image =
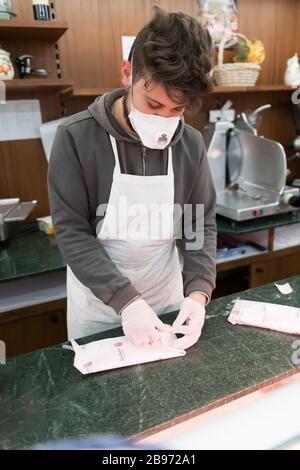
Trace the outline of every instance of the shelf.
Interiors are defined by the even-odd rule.
[[[239,235],[263,230],[267,230],[273,228],[293,224],[300,223],[300,210],[296,210],[289,213],[284,213],[276,215],[259,218],[246,221],[237,222],[220,215],[217,215],[217,226],[219,234],[235,235]]]
[[[214,87],[210,94],[216,94],[245,93],[252,92],[250,93],[261,92],[268,92],[283,91],[287,92],[292,91],[297,89],[299,87],[293,87],[281,84],[277,84],[273,85],[259,85],[251,87],[247,86],[235,87]],[[66,90],[61,93],[65,99],[74,99],[78,98],[91,97],[91,98],[103,95],[104,94],[113,90],[112,88],[74,88],[76,89]]]
[[[235,93],[256,92],[262,92],[285,91],[292,91],[297,89],[299,87],[293,87],[282,84],[277,84],[273,85],[259,85],[251,87],[247,86],[223,87],[214,87],[212,91],[211,90],[211,94]]]
[[[57,79],[52,79],[46,78],[44,79],[19,79],[9,80],[5,82],[6,86],[6,89],[9,93],[10,91],[19,92],[25,91],[44,90],[62,90],[71,88],[75,84],[71,80]]]
[[[66,99],[74,99],[78,98],[91,97],[91,98],[100,96],[104,94],[113,90],[113,88],[75,88],[70,90],[66,90],[62,92],[62,96]]]
[[[37,40],[44,41],[55,42],[67,31],[68,27],[66,22],[54,21],[30,21],[8,20],[0,20],[0,40],[6,39],[13,40],[19,39],[30,40]]]

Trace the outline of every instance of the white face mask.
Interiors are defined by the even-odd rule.
[[[178,126],[180,120],[180,116],[174,117],[168,117],[168,118],[150,114],[143,113],[132,106],[132,109],[128,116],[132,125],[132,126],[139,136],[144,146],[153,149],[164,149],[170,142]]]

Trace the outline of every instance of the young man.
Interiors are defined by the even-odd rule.
[[[167,311],[181,309],[172,327],[173,332],[185,335],[175,341],[174,346],[185,349],[194,344],[200,336],[205,317],[205,307],[215,286],[216,266],[215,259],[216,243],[215,194],[201,133],[184,123],[183,111],[200,103],[201,96],[209,90],[212,64],[212,49],[210,36],[196,19],[181,13],[167,13],[156,7],[154,17],[137,35],[128,60],[123,62],[121,72],[125,89],[118,89],[99,98],[85,111],[68,118],[58,129],[50,158],[48,183],[52,218],[59,247],[67,262],[68,338],[81,337],[122,324],[124,332],[135,345],[143,345],[159,341],[161,332],[169,329],[157,316]],[[184,209],[186,204],[194,208],[188,227],[189,232],[199,231],[194,209],[198,206],[204,207],[204,243],[200,246],[189,247],[186,236],[175,239],[173,214],[178,206]],[[149,218],[153,213],[153,207],[159,210],[166,206],[173,217],[163,217],[164,233],[160,236],[149,236]],[[153,217],[150,224],[150,231],[158,229],[160,219]]]

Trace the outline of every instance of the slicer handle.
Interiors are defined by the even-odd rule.
[[[289,205],[293,206],[291,207],[296,207],[296,208],[300,207],[300,196],[294,196],[296,195],[292,196],[289,200]]]

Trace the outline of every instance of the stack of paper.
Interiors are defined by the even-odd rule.
[[[75,353],[74,366],[83,374],[87,374],[124,367],[182,356],[187,353],[183,350],[172,348],[172,345],[177,336],[169,332],[165,332],[161,334],[161,342],[157,345],[149,345],[138,347],[134,345],[124,336],[96,341],[81,346],[72,339],[71,342]]]
[[[233,324],[248,325],[280,331],[293,334],[300,334],[300,309],[298,308],[275,304],[237,299],[227,320]]]

